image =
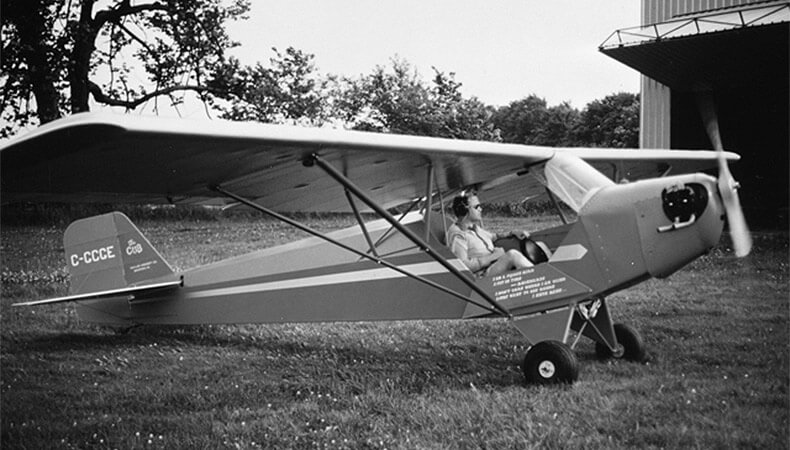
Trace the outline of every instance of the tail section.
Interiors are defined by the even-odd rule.
[[[70,295],[76,295],[121,289],[149,281],[159,281],[173,274],[173,270],[125,214],[118,212],[107,213],[73,222],[67,229],[64,236],[64,247],[68,269],[71,276]]]

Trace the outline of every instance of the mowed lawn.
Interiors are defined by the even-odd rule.
[[[168,327],[141,327],[125,333],[80,322],[71,305],[30,308],[10,307],[15,302],[65,294],[68,286],[62,247],[63,227],[9,226],[2,227],[2,281],[0,361],[1,448],[443,448],[788,448],[789,377],[788,232],[755,232],[755,250],[748,258],[734,259],[725,236],[718,248],[665,280],[652,280],[610,297],[615,320],[633,324],[642,334],[651,355],[648,364],[596,361],[593,344],[582,338],[576,350],[581,362],[580,380],[571,386],[526,386],[519,366],[527,347],[517,331],[503,320]],[[173,266],[184,269],[294,239],[300,234],[269,220],[221,218],[217,220],[143,221],[137,224]],[[325,230],[352,224],[347,217],[307,218],[314,227]],[[501,229],[535,226],[522,220],[498,218],[489,225]]]

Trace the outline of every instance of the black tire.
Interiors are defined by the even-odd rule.
[[[644,362],[646,359],[646,350],[640,334],[632,327],[627,324],[614,324],[614,330],[616,338],[618,342],[618,349],[614,352],[605,345],[600,343],[596,342],[596,352],[599,357],[603,359],[614,358],[637,362]]]
[[[579,369],[578,361],[572,350],[566,345],[557,341],[543,341],[532,346],[526,354],[523,363],[522,369],[528,383],[538,384],[572,383],[578,379]]]

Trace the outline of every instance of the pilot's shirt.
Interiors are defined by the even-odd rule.
[[[478,258],[490,255],[494,250],[493,240],[496,240],[496,235],[474,224],[470,228],[462,229],[456,222],[449,227],[447,232],[449,248],[471,271],[476,273],[486,268],[481,263]]]

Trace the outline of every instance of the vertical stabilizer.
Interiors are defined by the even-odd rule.
[[[125,214],[117,212],[105,214],[75,221],[67,229],[64,235],[64,245],[66,260],[71,279],[70,293],[74,295],[122,288],[171,275],[173,270]]]

